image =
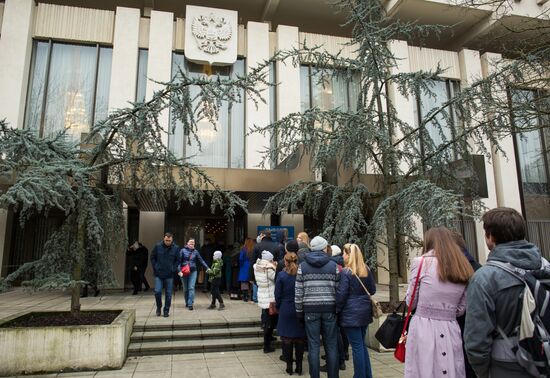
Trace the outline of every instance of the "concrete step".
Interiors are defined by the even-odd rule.
[[[179,321],[173,322],[167,322],[162,320],[165,318],[154,318],[153,322],[135,324],[133,328],[134,332],[155,332],[159,331],[180,330],[214,329],[241,328],[249,327],[254,328],[258,328],[262,325],[260,320],[242,320],[220,321],[199,321],[183,322]]]
[[[231,337],[232,338],[243,338],[260,337],[264,334],[260,327],[255,325],[250,327],[234,327],[212,328],[179,329],[175,329],[155,331],[148,330],[144,331],[134,331],[130,338],[131,342],[169,341],[191,340],[216,339]]]
[[[184,353],[195,353],[214,352],[244,350],[257,350],[263,348],[263,337],[226,337],[222,339],[182,340],[144,342],[133,342],[129,345],[128,352],[128,356],[135,356],[158,355]],[[278,341],[273,343],[277,347]]]

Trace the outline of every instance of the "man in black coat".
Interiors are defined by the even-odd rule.
[[[155,276],[155,285],[156,315],[161,316],[162,300],[162,293],[164,287],[165,293],[164,317],[168,317],[171,304],[173,287],[174,276],[178,270],[178,266],[180,263],[179,247],[173,243],[173,233],[166,232],[162,241],[156,244],[152,251],[150,258]]]
[[[268,228],[260,232],[258,239],[261,239],[255,246],[253,250],[252,257],[250,261],[249,268],[249,277],[254,277],[253,266],[259,258],[261,260],[262,251],[266,250],[270,252],[274,256],[273,261],[278,261],[284,257],[284,249],[283,245],[279,243],[272,240],[271,236],[271,232]]]
[[[149,255],[148,249],[141,243],[136,241],[138,247],[136,252],[139,257],[140,262],[139,269],[140,280],[141,282],[138,291],[141,291],[141,284],[145,285],[144,291],[149,291],[150,286],[145,276],[145,273],[148,265]]]

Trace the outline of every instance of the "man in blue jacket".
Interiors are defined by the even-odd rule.
[[[169,232],[165,232],[163,241],[155,245],[150,258],[154,272],[155,282],[156,316],[161,316],[162,300],[162,291],[164,286],[165,292],[165,305],[163,311],[164,317],[168,317],[171,304],[173,285],[173,278],[179,264],[179,249],[177,245],[173,243],[173,234]]]

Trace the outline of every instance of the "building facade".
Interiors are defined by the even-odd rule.
[[[329,51],[351,57],[355,53],[349,43],[350,27],[340,27],[346,17],[321,0],[201,1],[199,5],[211,8],[207,14],[236,11],[231,39],[235,49],[235,60],[211,65],[188,57],[191,52],[186,46],[196,37],[186,14],[188,1],[121,0],[89,2],[77,0],[7,0],[0,3],[0,114],[12,127],[29,128],[44,136],[66,128],[69,137],[78,140],[92,124],[106,117],[112,110],[128,106],[130,102],[148,100],[161,85],[155,82],[169,81],[180,70],[196,76],[215,74],[224,77],[242,75],[280,50],[299,48],[304,41],[309,45],[321,45]],[[296,232],[315,229],[315,221],[302,214],[262,215],[261,210],[270,194],[299,179],[313,179],[314,173],[303,167],[287,171],[276,168],[276,164],[260,169],[261,152],[272,143],[269,137],[247,132],[254,125],[264,125],[313,106],[327,109],[339,106],[352,107],[357,90],[352,83],[333,80],[321,87],[314,79],[315,67],[305,64],[298,66],[278,62],[271,67],[270,80],[279,85],[264,92],[265,103],[255,103],[249,98],[234,106],[222,106],[216,132],[208,122],[198,126],[203,149],[192,142],[188,144],[181,127],[176,126],[173,133],[168,133],[165,142],[171,151],[203,167],[223,189],[233,190],[249,201],[248,214],[239,214],[233,222],[198,206],[157,208],[144,199],[138,203],[126,203],[127,224],[121,226],[121,232],[127,232],[130,241],[138,240],[151,249],[166,229],[175,232],[179,244],[189,237],[196,237],[201,246],[208,239],[230,246],[246,237],[255,237],[259,226],[288,226]],[[478,78],[490,75],[492,61],[501,57],[499,50],[519,42],[508,37],[502,47],[492,48],[488,38],[502,32],[505,26],[535,17],[549,9],[546,1],[516,1],[506,16],[489,6],[474,9],[445,0],[387,1],[388,14],[398,20],[417,19],[422,23],[455,25],[453,31],[428,41],[396,40],[389,47],[399,59],[397,72],[408,72],[446,67],[442,80],[435,83],[436,97],[422,100],[402,97],[396,89],[389,93],[404,120],[414,124],[420,116]],[[545,152],[548,135],[538,130],[528,134],[509,138],[502,143],[507,157],[495,154],[482,162],[486,185],[486,207],[507,206],[522,212],[528,221],[530,239],[540,245],[546,255],[550,254],[550,199],[548,159]],[[19,227],[15,213],[0,209],[0,276],[4,276],[25,262],[39,257],[41,245],[63,217],[54,213],[47,218],[33,218],[24,230]],[[473,252],[482,263],[488,255],[480,222],[462,222],[462,229]],[[114,270],[120,285],[124,284],[126,273],[124,251],[120,251]],[[387,282],[385,270],[379,269],[378,281]],[[527,96],[537,96],[538,88],[526,88]],[[167,113],[160,118],[167,126],[171,123],[171,115]],[[380,252],[378,263],[387,266],[386,256]]]

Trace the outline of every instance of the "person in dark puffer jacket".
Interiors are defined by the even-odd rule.
[[[336,303],[335,296],[340,276],[338,266],[327,254],[328,243],[324,238],[317,236],[311,240],[310,246],[312,251],[306,254],[305,261],[299,265],[295,287],[295,305],[298,318],[304,319],[308,343],[308,357],[310,377],[315,378],[320,377],[320,361],[319,354],[321,333],[324,340],[327,355],[328,377],[338,377],[339,370],[338,361],[336,311]]]
[[[173,234],[169,232],[165,232],[163,241],[155,245],[150,258],[154,272],[155,282],[156,316],[161,316],[162,298],[162,290],[165,289],[165,294],[164,317],[168,317],[171,304],[173,285],[173,279],[174,275],[177,271],[179,258],[177,245],[173,243]]]
[[[372,378],[372,374],[370,361],[366,344],[366,333],[368,325],[373,322],[372,313],[372,304],[370,298],[365,289],[365,287],[372,296],[376,290],[375,282],[366,265],[360,249],[356,244],[346,244],[344,247],[344,253],[345,267],[342,271],[339,285],[337,290],[336,299],[336,308],[339,315],[340,323],[340,327],[344,329],[352,348],[354,371],[354,377],[365,377]]]

